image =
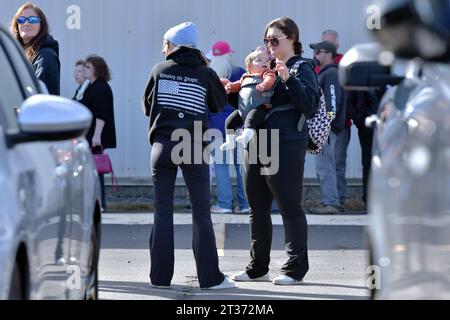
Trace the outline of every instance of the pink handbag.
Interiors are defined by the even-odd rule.
[[[92,152],[97,171],[100,174],[108,174],[113,172],[112,164],[110,159],[108,155],[104,153],[103,152],[103,147],[101,146],[97,146],[92,148]]]
[[[103,147],[101,146],[96,146],[92,148],[92,152],[97,171],[100,174],[111,174],[111,179],[112,183],[113,191],[119,191],[117,180],[117,179],[114,173],[111,161],[109,157],[106,153],[103,152]]]

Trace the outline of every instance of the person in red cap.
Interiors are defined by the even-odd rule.
[[[244,214],[249,212],[249,205],[245,194],[241,170],[241,166],[239,163],[237,149],[232,152],[221,151],[219,148],[222,143],[216,142],[213,152],[213,158],[214,162],[213,167],[216,180],[216,191],[217,203],[210,208],[212,213],[228,214],[233,213],[233,208],[235,214]],[[211,48],[212,54],[212,58],[210,66],[217,74],[220,78],[229,80],[231,82],[239,81],[245,72],[242,68],[233,65],[232,57],[233,51],[228,42],[222,41],[218,41]],[[210,127],[221,131],[222,135],[225,136],[225,122],[227,118],[235,110],[232,106],[227,104],[223,111],[217,114],[209,113]],[[232,183],[230,175],[230,166],[232,166],[236,172],[237,195],[237,206],[233,207],[233,196]]]
[[[234,52],[231,48],[228,42],[222,41],[218,41],[220,42],[216,42],[213,46],[212,51],[213,56],[222,56],[229,53],[234,53]]]

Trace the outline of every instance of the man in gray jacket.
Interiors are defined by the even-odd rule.
[[[339,83],[338,76],[338,67],[335,63],[337,52],[336,45],[330,42],[324,41],[319,43],[309,45],[314,51],[314,57],[318,62],[320,67],[319,80],[319,84],[323,91],[325,96],[327,112],[333,112],[336,118],[332,123],[332,131],[330,134],[329,142],[325,147],[322,154],[316,157],[316,171],[321,187],[321,206],[312,210],[312,213],[319,214],[336,214],[341,210],[341,206],[338,192],[336,160],[336,150],[337,136],[345,127],[346,110],[345,101],[345,94]]]

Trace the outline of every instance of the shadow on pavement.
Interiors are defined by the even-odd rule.
[[[308,250],[362,250],[366,249],[364,243],[364,227],[360,226],[309,226],[308,231]],[[102,225],[102,249],[149,249],[149,239],[152,226],[132,225]],[[250,250],[250,237],[248,225],[239,225],[227,224],[225,230],[225,250]],[[192,250],[192,225],[176,225],[174,230],[175,238],[175,249],[182,250]],[[273,226],[273,250],[284,250],[284,230],[283,226]]]
[[[144,296],[151,300],[169,299],[172,300],[292,300],[315,299],[350,300],[369,300],[366,296],[343,295],[335,294],[324,294],[292,292],[292,287],[284,287],[291,290],[288,292],[281,292],[240,288],[238,283],[236,288],[216,291],[201,290],[197,287],[178,285],[174,285],[169,289],[162,289],[152,288],[149,284],[137,282],[128,282],[100,281],[99,288],[100,292],[99,295],[102,300],[102,293],[116,293],[121,295],[122,299],[124,294]],[[337,287],[357,289],[364,289],[364,287],[349,286],[332,284],[319,284],[306,282],[302,287],[306,286],[309,287],[317,286],[324,287]],[[263,284],[266,286],[271,284]]]

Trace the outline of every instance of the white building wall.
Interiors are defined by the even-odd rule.
[[[265,25],[272,19],[283,16],[289,16],[299,24],[306,57],[313,57],[308,43],[320,41],[321,31],[331,28],[337,30],[341,37],[340,52],[345,52],[354,44],[371,40],[366,24],[366,7],[372,2],[368,0],[280,0],[276,1],[258,0],[230,0],[226,1],[184,0],[147,1],[142,0],[34,0],[44,10],[49,20],[52,34],[60,43],[60,56],[62,64],[61,87],[63,96],[72,97],[76,87],[73,77],[74,62],[93,53],[104,57],[112,70],[113,79],[110,83],[114,93],[116,122],[118,138],[118,149],[109,151],[112,158],[116,173],[120,177],[146,178],[150,176],[150,147],[147,141],[148,120],[140,111],[140,101],[148,76],[153,66],[164,58],[161,54],[162,36],[166,30],[172,26],[185,21],[193,21],[198,25],[200,36],[200,49],[207,51],[214,42],[220,40],[228,41],[236,52],[234,58],[235,63],[242,66],[245,56],[260,43]],[[356,129],[353,129],[351,145],[349,149],[347,177],[352,178],[361,177],[360,152]],[[26,1],[14,0],[0,0],[0,24],[7,25],[19,6]],[[72,5],[80,6],[81,12],[81,29],[71,31],[66,24],[70,14],[66,9]],[[308,156],[305,171],[305,177],[315,177],[313,158]]]

